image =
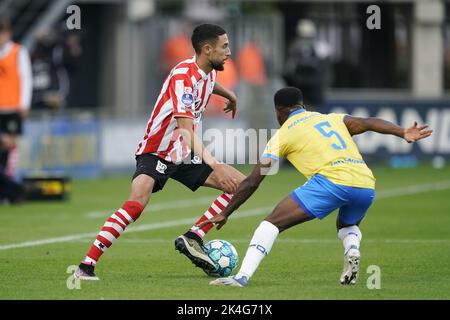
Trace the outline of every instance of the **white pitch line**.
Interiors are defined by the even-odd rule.
[[[363,243],[394,244],[443,244],[450,245],[450,239],[366,239]],[[309,238],[305,239],[283,238],[275,240],[278,243],[306,244],[324,244],[337,243],[340,241],[336,236],[336,239],[325,239]],[[143,238],[135,239],[131,238],[129,239],[121,239],[121,243],[167,243],[173,240],[173,238]],[[227,238],[227,241],[234,243],[243,243],[247,244],[249,242],[249,238]],[[84,243],[89,243],[93,241],[90,239],[79,239],[76,241]]]
[[[48,244],[58,243],[65,242],[82,239],[87,237],[92,238],[97,236],[98,232],[94,232],[92,233],[88,233],[78,234],[62,237],[44,239],[40,240],[30,241],[14,244],[8,244],[0,246],[0,250],[4,250],[36,246]],[[194,217],[184,219],[167,221],[141,225],[142,226],[131,226],[126,230],[127,234],[135,232],[139,232],[151,230],[156,230],[160,229],[192,224],[198,219],[198,215]],[[264,213],[268,214],[273,207],[261,207],[248,210],[241,211],[239,215],[231,217],[233,220],[252,216],[256,216]]]
[[[380,199],[421,193],[433,191],[450,189],[450,180],[447,180],[439,182],[409,186],[387,190],[380,190],[376,198]],[[56,243],[66,242],[85,238],[89,237],[94,238],[98,233],[96,232],[90,233],[76,234],[63,237],[51,238],[24,242],[13,244],[0,245],[0,250],[6,250],[18,248],[30,247]],[[131,226],[127,231],[127,233],[147,231],[173,227],[183,225],[187,225],[194,222],[198,217],[198,216],[189,218],[148,224],[146,224],[139,226]],[[232,220],[237,219],[260,215],[264,213],[268,215],[273,207],[262,207],[241,211],[238,214],[231,217]],[[162,205],[170,206],[167,204],[160,204]],[[200,198],[197,200],[202,200],[204,198]],[[185,202],[189,200],[181,200]]]
[[[402,196],[426,192],[438,190],[450,189],[450,181],[435,182],[437,183],[415,185],[385,190],[377,191],[376,199],[389,198],[398,196]],[[143,212],[154,212],[172,209],[184,208],[211,203],[211,197],[200,197],[202,198],[187,199],[169,202],[151,204]],[[104,218],[109,215],[115,210],[112,209],[110,210],[92,211],[87,213],[85,216],[92,219],[97,218]]]
[[[443,181],[432,183],[416,185],[401,187],[396,188],[387,190],[381,190],[376,192],[376,198],[388,198],[415,194],[428,192],[432,191],[436,191],[450,189],[450,180]]]

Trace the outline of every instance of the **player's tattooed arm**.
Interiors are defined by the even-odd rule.
[[[215,82],[213,93],[221,96],[227,99],[228,99],[227,105],[226,105],[224,109],[225,113],[232,112],[232,119],[233,117],[234,119],[237,108],[237,98],[234,92],[230,90],[229,90],[223,86],[218,82]]]
[[[433,130],[427,130],[428,125],[417,126],[417,121],[411,127],[407,128],[403,128],[391,122],[378,118],[370,117],[372,118],[363,118],[346,115],[344,121],[345,124],[349,131],[351,135],[356,135],[368,131],[373,131],[378,133],[394,135],[404,139],[409,143],[417,141],[427,137],[432,134]]]

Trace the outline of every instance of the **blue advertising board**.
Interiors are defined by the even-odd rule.
[[[97,177],[101,175],[100,154],[100,125],[98,120],[90,117],[85,119],[74,119],[60,118],[45,120],[29,120],[25,122],[24,130],[24,134],[21,139],[20,150],[20,165],[19,176],[29,175],[33,175],[41,173],[47,173],[63,174],[77,178]]]

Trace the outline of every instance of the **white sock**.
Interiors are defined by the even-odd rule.
[[[263,258],[270,252],[271,248],[279,233],[278,227],[267,221],[262,221],[256,230],[250,242],[250,245],[247,251],[242,263],[239,271],[236,276],[236,278],[240,278],[244,275],[248,279],[253,275]]]
[[[362,234],[358,226],[354,225],[355,226],[346,227],[339,229],[338,234],[339,239],[343,241],[344,251],[344,255],[347,254],[348,250],[352,248],[355,248],[359,250],[360,244],[361,239],[362,241]]]

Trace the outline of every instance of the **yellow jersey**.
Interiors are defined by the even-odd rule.
[[[292,112],[287,120],[270,140],[265,149],[262,156],[272,158],[277,160],[282,157],[286,157],[300,173],[309,179],[316,174],[320,174],[336,184],[354,187],[375,189],[375,179],[371,171],[365,163],[344,122],[345,114],[323,114],[316,112],[311,112],[301,109]]]

